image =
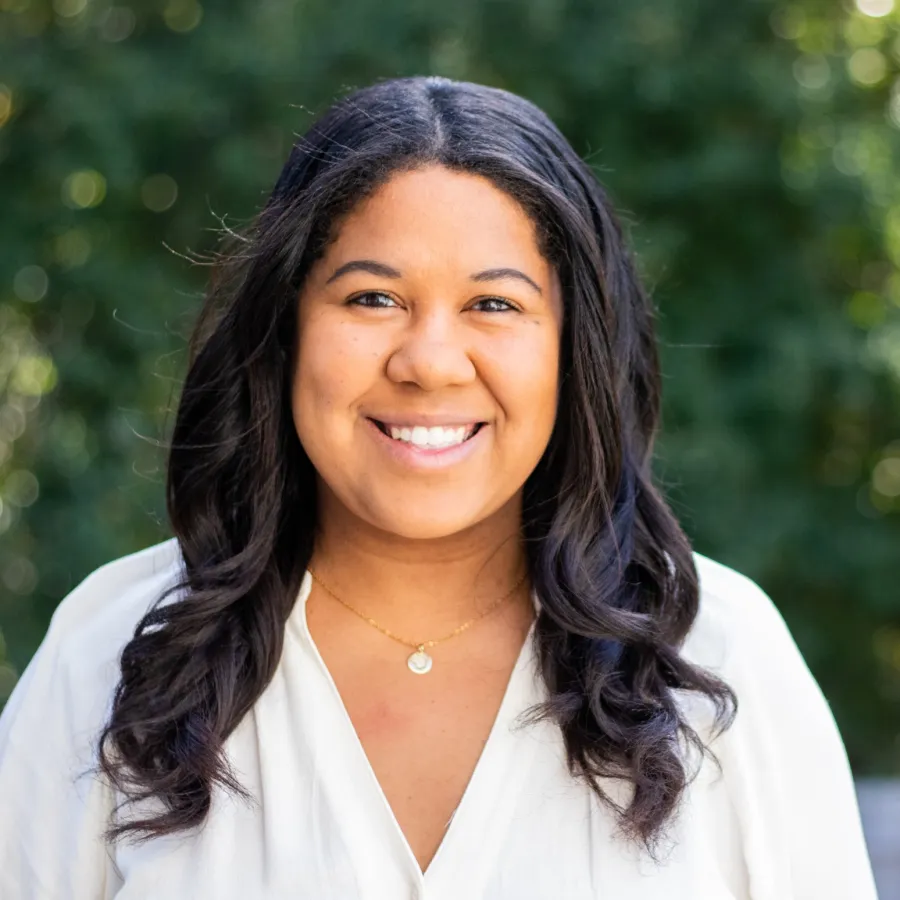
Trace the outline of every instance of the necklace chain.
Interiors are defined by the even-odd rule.
[[[516,583],[511,590],[490,604],[482,613],[459,626],[446,636],[434,640],[412,641],[395,634],[349,604],[332,591],[310,568],[309,570],[312,577],[325,591],[342,605],[386,636],[398,642],[421,651],[425,648],[432,647],[460,634],[493,611],[519,588],[527,576],[527,570]]]

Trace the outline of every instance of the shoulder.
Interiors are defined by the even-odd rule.
[[[695,560],[700,582],[700,598],[698,614],[682,648],[682,656],[718,676],[731,687],[737,697],[737,718],[726,740],[752,746],[759,752],[760,745],[783,746],[785,742],[805,746],[817,742],[834,750],[835,768],[840,768],[843,750],[830,706],[801,653],[785,621],[773,600],[750,578],[722,564],[695,553]]]
[[[737,701],[737,719],[731,735],[759,735],[762,730],[777,726],[787,735],[805,727],[812,733],[833,728],[834,722],[826,700],[798,647],[777,605],[763,589],[750,578],[723,564],[696,553],[694,557],[699,579],[699,611],[680,651],[684,658],[722,679],[734,691]],[[693,708],[697,704],[706,709],[701,699],[692,695],[684,701]]]
[[[118,801],[111,784],[96,775],[98,742],[118,683],[120,654],[142,616],[180,576],[180,553],[174,538],[111,561],[92,571],[60,601],[43,641],[15,687],[0,717],[0,789],[4,813],[0,818],[0,896],[59,897],[69,886],[80,897],[111,896],[112,884],[120,882],[102,834]]]
[[[722,564],[695,553],[700,585],[699,611],[682,650],[684,656],[722,678],[733,689],[738,703],[733,724],[710,742],[722,769],[720,781],[709,767],[707,773],[721,788],[707,781],[709,808],[717,823],[736,817],[741,837],[741,847],[749,878],[767,897],[874,898],[875,893],[856,801],[852,774],[843,741],[832,711],[773,600],[754,581]],[[704,713],[702,728],[710,724]]]
[[[50,629],[70,630],[92,621],[128,617],[136,603],[139,607],[145,594],[180,574],[182,558],[176,537],[161,542],[104,563],[85,576],[60,602],[52,617]]]
[[[697,616],[683,646],[684,655],[700,665],[735,673],[747,657],[763,653],[788,658],[791,663],[805,666],[783,617],[776,605],[766,592],[749,577],[721,563],[699,554],[693,553],[699,581],[699,604]]]
[[[0,731],[0,749],[12,730],[22,735],[41,733],[51,716],[68,723],[69,733],[94,730],[104,718],[119,676],[119,659],[137,624],[168,587],[180,580],[181,556],[177,540],[173,538],[108,562],[92,571],[62,599],[54,613],[43,641],[13,691],[4,709]]]
[[[93,570],[61,600],[52,617],[45,640],[59,645],[61,650],[78,654],[89,651],[94,655],[106,649],[121,649],[142,617],[159,598],[164,590],[179,578],[181,571],[181,555],[176,538],[165,541],[110,561]]]

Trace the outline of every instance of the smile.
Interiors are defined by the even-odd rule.
[[[374,439],[376,444],[390,461],[408,471],[432,471],[443,470],[457,465],[478,453],[490,428],[486,422],[465,423],[461,422],[427,426],[411,422],[389,423],[366,417],[365,422],[369,433]]]
[[[438,450],[453,447],[461,444],[470,439],[485,423],[479,422],[455,426],[428,426],[413,424],[391,424],[371,419],[381,432],[393,440],[410,444],[417,448],[425,450]]]

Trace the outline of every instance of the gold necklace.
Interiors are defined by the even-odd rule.
[[[496,600],[482,613],[459,626],[446,636],[438,639],[422,641],[411,641],[395,634],[349,604],[333,592],[310,568],[310,575],[327,593],[349,610],[388,637],[409,647],[414,647],[414,652],[407,658],[407,665],[414,674],[426,674],[432,669],[433,659],[425,650],[460,634],[494,610],[504,601],[510,597],[524,581],[527,575],[527,570],[509,592]]]

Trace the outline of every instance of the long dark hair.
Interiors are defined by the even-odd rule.
[[[108,837],[144,839],[188,829],[204,822],[215,786],[244,793],[225,759],[223,744],[266,687],[280,661],[285,623],[312,554],[316,504],[314,470],[295,433],[289,405],[298,287],[346,211],[398,171],[432,163],[484,176],[519,202],[537,224],[543,251],[559,272],[564,294],[559,411],[548,449],[525,485],[523,535],[532,581],[542,605],[534,636],[550,698],[535,714],[553,719],[562,731],[573,776],[585,778],[601,800],[614,809],[622,832],[653,852],[692,777],[683,751],[689,746],[714,756],[688,721],[675,691],[695,691],[713,703],[718,732],[732,724],[737,701],[729,685],[680,657],[679,650],[698,612],[698,582],[689,542],[651,480],[652,447],[659,416],[660,382],[651,303],[640,284],[609,201],[596,178],[545,114],[527,101],[503,90],[431,77],[390,80],[349,94],[330,107],[295,145],[264,209],[249,230],[218,257],[189,348],[190,361],[175,420],[168,460],[167,506],[184,562],[183,579],[141,620],[124,651],[110,718],[100,738],[100,769],[130,802],[153,800],[151,811],[111,823]],[[607,776],[632,782],[630,804],[616,803],[600,782]]]

